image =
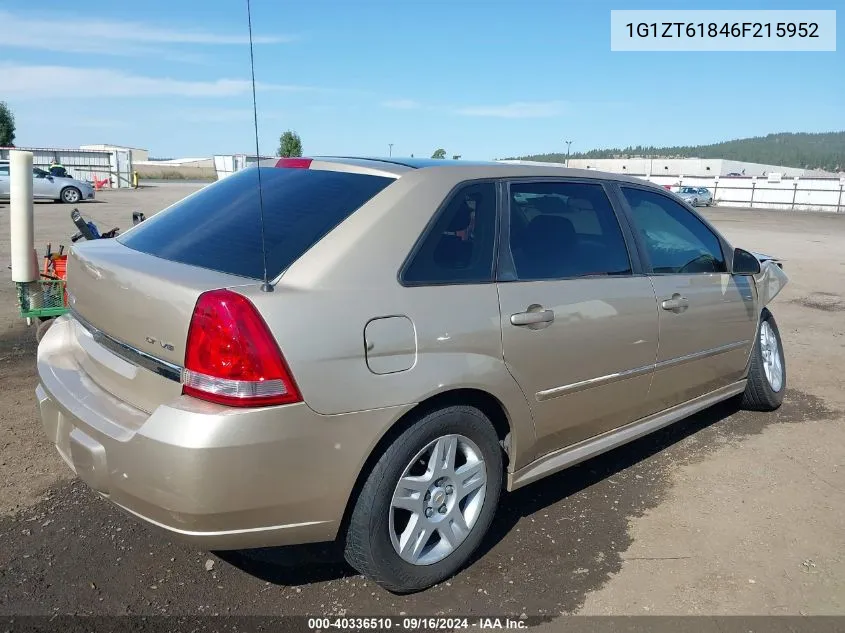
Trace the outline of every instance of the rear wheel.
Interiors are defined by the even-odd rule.
[[[385,588],[396,593],[410,593],[427,588],[451,576],[465,564],[482,540],[492,521],[501,491],[503,466],[502,454],[497,435],[490,420],[477,408],[465,406],[450,406],[429,413],[418,420],[389,446],[370,473],[355,503],[346,536],[345,556],[350,565]]]
[[[786,388],[786,367],[780,335],[774,316],[768,309],[763,308],[757,339],[753,350],[746,389],[743,395],[742,404],[743,408],[758,411],[773,411],[781,406]]]
[[[78,202],[82,199],[81,192],[77,188],[73,187],[67,187],[61,190],[61,200],[65,203],[73,204]]]

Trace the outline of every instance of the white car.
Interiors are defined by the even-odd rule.
[[[678,194],[682,199],[693,207],[701,205],[708,206],[712,205],[714,201],[712,193],[707,188],[699,187],[681,187],[678,192]]]
[[[33,198],[37,200],[50,200],[73,204],[86,200],[93,200],[95,196],[94,187],[89,183],[67,177],[54,177],[44,170],[36,167],[33,170]],[[0,160],[0,199],[8,199],[10,195],[10,164],[8,160]]]

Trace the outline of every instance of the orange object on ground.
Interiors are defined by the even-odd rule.
[[[53,274],[60,279],[66,279],[67,256],[62,254],[61,256],[55,257],[52,261],[54,273]]]
[[[51,279],[66,280],[67,270],[67,255],[53,255],[44,258],[44,268],[42,272],[42,276]],[[66,307],[68,304],[68,298],[65,284],[62,284],[63,288],[63,302]]]

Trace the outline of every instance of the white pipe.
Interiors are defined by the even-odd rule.
[[[33,197],[33,153],[13,149],[10,153],[10,216],[12,275],[13,282],[32,282],[39,279],[39,272],[37,264],[37,258],[34,254],[34,220]]]

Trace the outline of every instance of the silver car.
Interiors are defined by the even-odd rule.
[[[707,188],[699,187],[681,187],[678,194],[683,200],[692,206],[701,206],[699,205],[709,206],[713,204],[713,195]]]
[[[68,177],[55,177],[45,170],[35,167],[33,171],[33,197],[37,200],[51,200],[74,204],[84,200],[92,200],[96,197],[93,186],[89,183]],[[0,160],[0,199],[10,198],[10,164],[8,160]]]

